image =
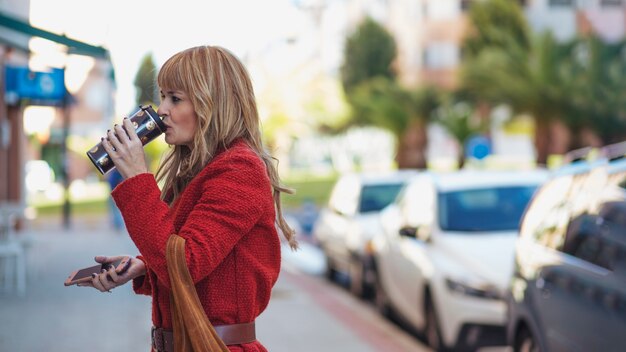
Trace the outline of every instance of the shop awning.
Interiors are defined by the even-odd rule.
[[[0,12],[0,42],[28,51],[27,41],[23,38],[39,37],[64,45],[68,48],[68,53],[73,54],[89,56],[109,60],[109,54],[108,50],[102,47],[92,45],[51,32],[31,26],[27,21],[16,18],[4,12]]]

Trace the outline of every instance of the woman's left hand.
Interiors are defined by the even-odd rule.
[[[123,118],[123,127],[116,124],[112,130],[107,131],[107,138],[102,139],[102,144],[122,176],[126,179],[148,171],[143,145],[137,135],[134,127],[129,118]]]

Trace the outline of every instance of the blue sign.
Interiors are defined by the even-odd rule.
[[[466,157],[471,157],[476,159],[481,160],[490,154],[491,154],[491,143],[489,139],[482,135],[478,135],[470,138],[466,143],[465,149],[466,153]]]
[[[5,71],[5,100],[7,104],[14,105],[22,100],[26,100],[33,105],[61,105],[66,94],[63,69],[53,68],[46,72],[31,71],[26,67],[20,67],[6,66]]]

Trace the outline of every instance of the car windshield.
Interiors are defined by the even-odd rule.
[[[442,230],[447,231],[460,231],[464,232],[517,230],[523,213],[535,190],[536,186],[518,186],[514,187],[506,187],[465,190],[442,193],[439,196],[439,223]]]
[[[395,183],[391,184],[387,184],[367,185],[362,188],[359,206],[360,213],[375,212],[381,210],[395,200],[395,199],[404,184],[401,183]]]

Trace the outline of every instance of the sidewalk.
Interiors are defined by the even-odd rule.
[[[150,297],[134,295],[129,285],[114,290],[109,294],[86,288],[64,287],[63,282],[72,270],[91,264],[95,255],[137,254],[137,250],[126,234],[111,231],[105,219],[92,219],[74,225],[70,231],[65,231],[57,224],[34,224],[20,234],[30,240],[28,251],[28,278],[26,296],[0,295],[0,351],[23,352],[45,351],[49,352],[74,351],[149,351],[151,318]],[[375,313],[350,300],[344,292],[328,294],[317,279],[301,273],[290,254],[286,253],[280,278],[274,289],[268,309],[257,319],[257,337],[271,351],[419,351],[411,338],[395,336],[392,324],[384,323],[368,326],[361,324],[375,319]]]

